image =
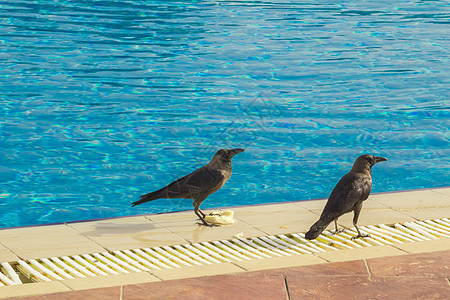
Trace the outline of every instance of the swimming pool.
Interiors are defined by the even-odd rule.
[[[337,4],[333,1],[115,1],[37,1],[15,0],[0,2],[0,113],[0,227],[28,225],[187,209],[192,207],[189,200],[160,200],[133,208],[129,205],[142,194],[157,189],[208,162],[218,148],[241,147],[247,150],[233,159],[233,175],[224,187],[205,201],[202,208],[286,201],[327,197],[334,186],[361,152],[389,157],[388,163],[376,165],[373,170],[374,192],[449,186],[450,140],[449,88],[449,8],[445,1],[408,1],[394,4],[390,1],[347,1]]]

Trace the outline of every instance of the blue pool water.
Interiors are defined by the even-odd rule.
[[[190,200],[161,200],[131,208],[130,203],[144,193],[157,189],[207,163],[218,148],[241,147],[247,150],[233,159],[234,174],[223,188],[204,202],[202,208],[287,201],[327,197],[334,186],[360,153],[370,153],[387,157],[389,161],[373,167],[374,192],[450,186],[449,42],[450,8],[447,1],[330,1],[157,1],[9,0],[0,3],[0,227],[5,227],[190,209]]]

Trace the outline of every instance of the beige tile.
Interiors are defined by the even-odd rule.
[[[186,243],[186,241],[178,236],[167,231],[157,233],[157,232],[137,234],[129,237],[123,236],[125,237],[99,238],[94,239],[97,243],[106,249],[110,251],[130,249],[149,247],[162,246],[167,246]]]
[[[450,207],[450,197],[438,192],[430,190],[415,190],[417,191],[400,192],[381,194],[372,195],[371,199],[377,202],[385,205],[392,208],[399,209],[425,208],[432,207]]]
[[[438,188],[430,189],[431,191],[444,195],[448,197],[450,197],[450,187],[447,187],[443,188]]]
[[[327,199],[320,199],[318,200],[311,200],[299,201],[293,202],[293,204],[304,208],[308,210],[315,211],[319,211],[321,212],[325,206],[327,201]]]
[[[106,249],[111,251],[118,250],[130,249],[147,247],[166,246],[180,244],[187,242],[178,236],[167,231],[163,232],[156,232],[136,234],[132,236],[126,237],[116,237],[101,239],[94,239],[96,242]]]
[[[160,215],[150,215],[146,217],[174,233],[189,242],[196,242],[216,240],[227,239],[233,238],[235,234],[243,233],[245,237],[251,237],[264,235],[265,233],[235,218],[235,224],[229,225],[224,225],[216,227],[210,227],[197,224],[199,221],[196,217],[186,212],[178,213]],[[209,211],[205,210],[205,214]]]
[[[81,246],[86,245],[94,246],[95,244],[89,239],[79,234],[73,235],[66,235],[36,236],[28,236],[9,238],[3,241],[4,245],[11,249],[24,247],[27,248],[36,248],[36,249],[52,247],[65,247],[72,244],[72,246],[77,244]]]
[[[153,222],[149,221],[145,216],[137,216],[139,217],[115,218],[98,221],[87,222],[69,223],[68,226],[72,228],[82,235],[92,237],[126,236],[132,235],[136,233],[161,229],[161,227]]]
[[[0,262],[8,262],[15,261],[19,259],[20,258],[11,251],[12,250],[6,249],[0,249]]]
[[[372,194],[368,199],[363,202],[363,209],[370,210],[375,209],[373,210],[382,209],[388,209],[390,208],[386,205],[378,202],[374,200]],[[376,195],[375,193],[374,195]]]
[[[413,218],[419,220],[424,220],[442,218],[449,218],[450,216],[450,207],[436,207],[432,208],[428,208],[408,209],[403,209],[398,211],[401,212],[412,217]]]
[[[177,235],[189,242],[198,242],[216,240],[226,239],[230,239],[234,236],[238,234],[242,233],[244,237],[252,237],[264,235],[266,234],[262,231],[257,229],[239,220],[236,220],[236,223],[232,225],[223,225],[219,227],[210,227],[194,224],[193,225],[191,221],[187,222],[177,221],[171,222],[164,222],[163,225],[168,229]]]
[[[403,212],[390,209],[366,209],[365,209],[364,205],[359,217],[358,222],[358,226],[372,225],[385,224],[392,224],[402,222],[414,221],[414,219],[409,215]],[[349,228],[349,227],[353,227],[353,219],[354,215],[352,211],[349,213],[345,214],[338,219],[338,225]],[[327,229],[334,229],[334,223],[331,223]]]
[[[149,220],[143,216],[129,218],[111,219],[95,222],[72,223],[69,225],[81,234],[109,250],[115,250],[159,246],[185,243],[185,240],[156,223]]]
[[[322,212],[324,207],[326,203],[326,201],[319,201],[322,202],[320,205],[315,205],[311,203],[303,204],[303,201],[299,201],[301,202],[296,202],[296,205],[307,208],[312,214],[316,215],[317,221]],[[364,200],[363,208],[363,212],[366,211],[366,212],[374,210],[387,210],[391,209],[384,205],[374,201],[369,198],[365,202]],[[308,202],[315,202],[313,201],[305,201]],[[353,213],[351,212],[351,213],[353,217]]]
[[[295,233],[304,232],[308,231],[312,224],[313,224],[320,218],[316,215],[311,214],[309,215],[303,214],[299,214],[298,217],[299,217],[297,221],[292,221],[288,222],[288,221],[279,220],[276,222],[272,222],[268,224],[258,225],[254,225],[254,227],[262,231],[267,234],[273,235]]]
[[[306,219],[317,218],[317,216],[306,209],[297,205],[290,203],[286,203],[284,204],[276,205],[254,206],[242,207],[234,209],[234,217],[247,223],[252,225],[256,225],[279,224],[285,222],[297,222]]]
[[[197,216],[195,215],[193,211],[185,211],[183,212],[179,212],[163,214],[147,215],[147,218],[151,221],[156,223],[165,228],[171,230],[171,226],[176,226],[176,227],[180,225],[184,226],[197,227],[201,222]],[[218,209],[213,209],[209,210],[201,210],[206,214],[214,210],[220,210]],[[234,211],[236,208],[227,208],[225,209]],[[199,225],[203,227],[205,226]],[[235,216],[236,218],[236,213]]]
[[[75,222],[68,223],[68,225],[79,224],[111,224],[111,223],[119,225],[120,224],[148,224],[149,222],[147,215],[138,215],[136,216],[131,216],[123,217],[111,218],[100,220],[89,221]]]
[[[220,264],[216,264],[197,266],[185,267],[174,269],[156,270],[152,270],[151,273],[163,280],[169,280],[187,278],[216,275],[236,273],[244,272],[244,270],[237,266],[232,263],[222,263]]]
[[[199,221],[198,218],[193,211],[172,212],[168,213],[154,214],[147,215],[145,216],[148,220],[153,221],[160,222],[167,221],[180,220],[189,221],[189,220],[195,223]],[[205,213],[210,213],[208,212],[212,210],[201,210]]]
[[[325,263],[326,260],[316,256],[308,254],[303,254],[301,255],[296,255],[280,257],[264,258],[260,259],[248,260],[235,262],[233,263],[247,271],[255,271],[282,268],[309,265]]]
[[[0,244],[0,262],[8,262],[17,260],[18,258],[11,250],[4,246],[5,245]]]
[[[13,297],[38,295],[43,294],[47,294],[61,292],[72,291],[66,286],[58,281],[53,281],[49,282],[41,282],[10,286],[0,287],[0,299],[7,299]]]
[[[83,290],[88,289],[108,287],[125,285],[152,282],[160,281],[159,279],[147,272],[139,272],[137,273],[121,274],[113,275],[84,278],[71,279],[62,281],[61,282],[68,287],[73,290]]]
[[[243,214],[256,213],[284,213],[293,211],[297,211],[300,212],[305,210],[303,208],[303,210],[297,205],[294,204],[297,202],[286,202],[284,203],[273,204],[259,205],[245,206],[230,208],[235,212],[235,216],[238,216],[243,213]]]
[[[15,254],[19,256],[23,259],[27,259],[54,256],[78,254],[82,253],[103,251],[104,249],[89,239],[81,235],[73,229],[65,225],[52,225],[48,226],[43,226],[0,230],[0,239],[3,245],[10,249]]]
[[[406,252],[395,248],[391,246],[375,246],[371,247],[359,248],[322,252],[315,255],[327,261],[332,262],[338,262],[355,260],[360,259],[365,259],[383,257],[389,256],[402,255],[406,253]]]
[[[27,237],[35,237],[36,235],[43,236],[59,236],[73,234],[78,234],[74,230],[63,224],[58,225],[54,225],[34,226],[27,227],[13,228],[4,229],[0,230],[0,238],[3,243],[3,239],[7,238],[22,237],[26,236]]]
[[[289,203],[279,205],[272,205],[240,208],[235,211],[235,218],[244,222],[262,231],[267,234],[291,233],[298,232],[303,232],[309,229],[310,226],[318,219],[318,215],[314,214],[302,207]]]
[[[448,238],[440,238],[442,239],[434,240],[417,242],[398,244],[395,245],[396,248],[400,249],[409,253],[421,253],[441,251],[448,250],[450,249],[450,239]]]

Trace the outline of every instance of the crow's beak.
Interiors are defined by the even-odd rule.
[[[233,149],[229,150],[229,156],[232,157],[236,155],[237,154],[238,154],[242,152],[246,150],[239,148],[235,148],[237,149]]]
[[[375,159],[375,163],[382,162],[382,161],[386,161],[389,159],[379,156],[375,156],[374,159]]]

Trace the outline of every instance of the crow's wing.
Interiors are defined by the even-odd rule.
[[[372,183],[370,176],[363,174],[350,172],[345,175],[342,178],[335,187],[332,192],[322,213],[321,219],[324,218],[332,221],[344,214],[353,210],[356,206],[358,204],[367,199],[371,191]]]
[[[190,199],[200,194],[204,194],[206,197],[210,194],[214,192],[223,185],[224,180],[224,176],[220,171],[212,169],[206,166],[205,166],[173,182],[161,189],[141,196],[141,199],[133,203],[133,206],[161,198],[181,198]]]

